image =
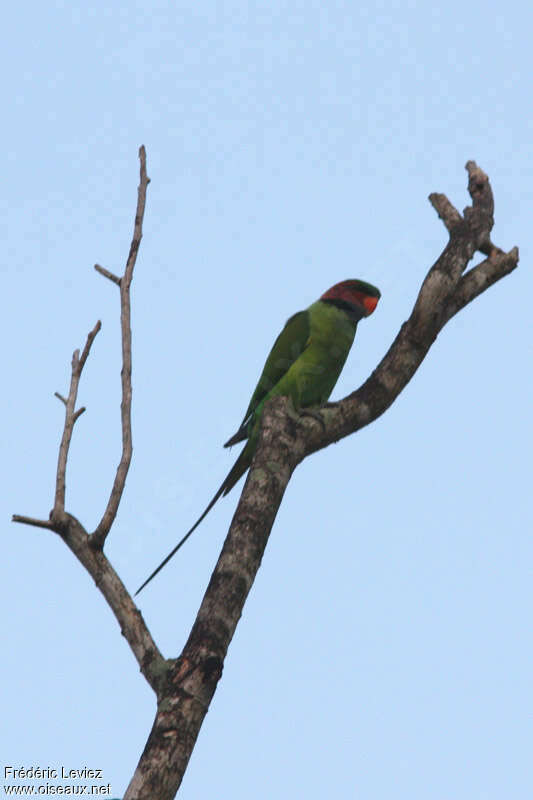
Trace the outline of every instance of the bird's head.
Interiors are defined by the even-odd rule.
[[[329,289],[321,296],[320,300],[334,305],[346,311],[352,316],[358,319],[368,316],[373,313],[381,295],[380,291],[372,285],[361,280],[349,279],[336,284]]]

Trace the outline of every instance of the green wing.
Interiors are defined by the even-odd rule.
[[[310,329],[309,312],[305,310],[297,313],[290,317],[275,342],[269,354],[255,390],[253,394],[243,420],[236,434],[227,441],[224,446],[228,447],[247,438],[247,426],[252,416],[259,405],[271,390],[275,386],[301,354],[308,344]]]

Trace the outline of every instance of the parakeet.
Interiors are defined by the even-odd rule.
[[[250,466],[255,451],[264,402],[274,396],[285,396],[291,399],[295,411],[323,405],[328,399],[339,377],[353,342],[358,321],[374,312],[381,294],[377,288],[363,281],[351,279],[336,284],[305,310],[290,317],[272,347],[239,429],[223,446],[228,447],[245,440],[247,442],[229,473],[203,513],[176,546],[135,593],[138,594],[172,557],[194,531],[220,497],[228,493]]]

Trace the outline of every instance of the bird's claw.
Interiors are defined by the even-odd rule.
[[[323,418],[321,413],[321,409],[315,409],[312,408],[308,409],[301,409],[299,413],[299,417],[307,416],[312,418],[316,420],[321,425],[324,432],[325,432],[326,428],[325,422]]]

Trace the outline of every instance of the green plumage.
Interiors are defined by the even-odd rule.
[[[295,411],[325,404],[328,399],[340,375],[353,342],[358,321],[373,312],[380,295],[379,290],[367,283],[351,280],[337,284],[304,311],[298,312],[289,319],[273,345],[238,431],[225,444],[225,448],[247,439],[246,444],[226,478],[201,516],[169,555],[140,587],[139,592],[170,559],[197,527],[219,498],[230,491],[250,466],[255,451],[263,405],[272,396],[285,396],[290,398]]]
[[[291,317],[278,337],[268,357],[240,427],[236,434],[226,442],[225,448],[248,438],[248,443],[220,489],[224,495],[228,493],[250,465],[255,449],[258,429],[264,403],[273,396],[285,396],[291,399],[295,410],[323,405],[328,399],[339,377],[353,342],[357,323],[342,310],[319,299],[307,309]]]

